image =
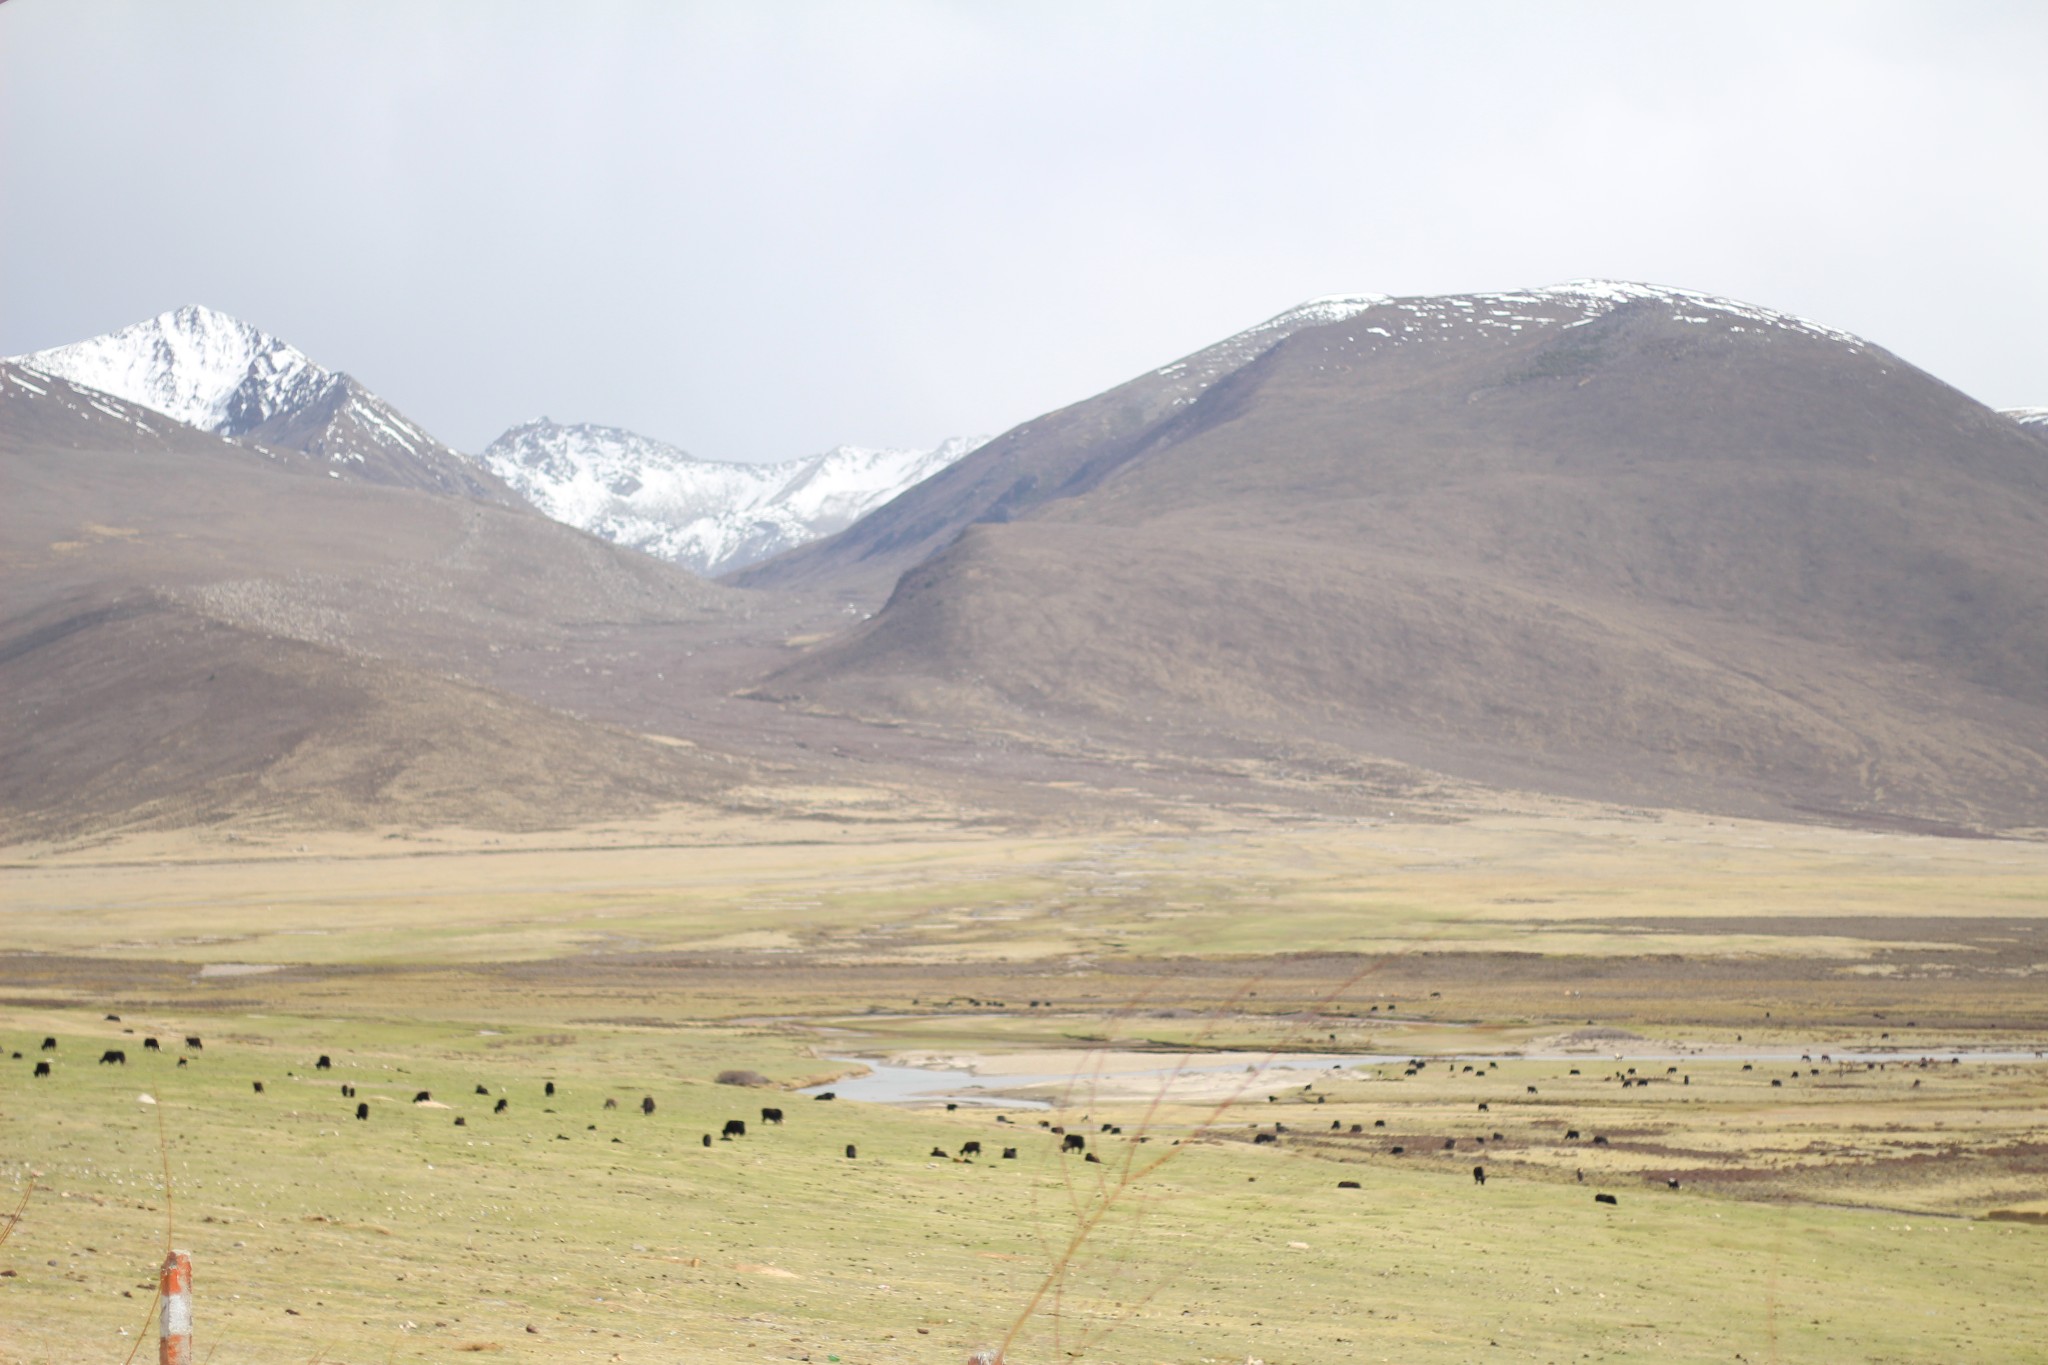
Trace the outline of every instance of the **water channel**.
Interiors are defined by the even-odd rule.
[[[1039,1111],[1055,1107],[1056,1100],[1015,1092],[1051,1088],[1083,1094],[1094,1077],[1086,1053],[1076,1053],[1073,1069],[1045,1074],[980,1074],[965,1068],[902,1065],[871,1057],[835,1056],[828,1060],[867,1067],[867,1073],[807,1088],[800,1094],[831,1092],[841,1099],[915,1106],[952,1105]],[[1511,1053],[1434,1056],[1425,1059],[1434,1065],[1547,1062],[1600,1065],[1610,1062],[1675,1064],[1739,1063],[1819,1066],[1824,1054],[1832,1065],[1915,1063],[1925,1060],[1946,1064],[2038,1061],[2041,1052],[1948,1050],[1937,1053],[1889,1051],[1805,1052],[1783,1048],[1733,1052],[1641,1052],[1531,1056]],[[1259,1084],[1297,1082],[1319,1075],[1365,1067],[1405,1066],[1412,1054],[1248,1054],[1228,1061],[1175,1061],[1165,1053],[1158,1067],[1131,1069],[1119,1066],[1113,1076],[1118,1080],[1243,1072],[1256,1073]]]

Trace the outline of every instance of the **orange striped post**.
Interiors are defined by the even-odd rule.
[[[168,1253],[160,1272],[160,1293],[162,1301],[159,1344],[159,1365],[192,1365],[192,1344],[191,1263],[189,1253],[175,1250]]]

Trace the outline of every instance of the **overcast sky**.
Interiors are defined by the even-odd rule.
[[[191,301],[233,312],[356,376],[453,445],[473,451],[527,416],[618,424],[718,459],[780,459],[844,442],[912,445],[1001,428],[1101,390],[1317,294],[1494,290],[1595,275],[1684,285],[1775,306],[1863,334],[1996,407],[2048,403],[2048,3],[1292,3],[613,3],[14,0],[0,5],[0,355],[76,340]]]

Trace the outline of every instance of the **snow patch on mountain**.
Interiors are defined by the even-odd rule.
[[[14,358],[23,364],[152,409],[192,426],[232,437],[287,412],[306,408],[334,396],[346,378],[318,367],[304,353],[242,321],[202,306],[186,306],[99,337]]]
[[[514,427],[495,440],[480,456],[487,469],[550,517],[708,575],[727,572],[837,531],[980,446],[983,438],[956,438],[928,451],[844,446],[799,459],[757,465],[701,460],[678,448],[619,428],[588,424],[563,425],[543,418]]]
[[[1336,295],[1310,300],[1155,371],[1156,375],[1168,381],[1171,387],[1166,399],[1172,407],[1190,403],[1213,383],[1245,366],[1285,337],[1304,328],[1341,321],[1392,301],[1389,296],[1376,294]]]
[[[510,496],[468,458],[448,448],[345,373],[324,369],[296,348],[247,323],[203,306],[186,306],[105,335],[15,358],[33,369],[140,406],[202,430],[259,447],[308,454],[338,476],[498,501]]]
[[[1379,345],[1450,339],[1486,332],[1563,331],[1592,323],[1630,305],[1660,306],[1671,319],[1685,324],[1717,328],[1732,333],[1793,333],[1835,342],[1861,353],[1869,344],[1852,334],[1797,316],[1724,297],[1686,289],[1612,280],[1586,279],[1521,291],[1381,299],[1381,314],[1345,340],[1356,343],[1363,334],[1367,350]],[[1330,321],[1349,321],[1368,309],[1343,312]]]
[[[1731,332],[1787,332],[1827,339],[1861,352],[1868,344],[1854,335],[1797,316],[1698,291],[1613,280],[1586,279],[1533,289],[1502,293],[1396,297],[1383,294],[1340,294],[1310,300],[1153,372],[1171,386],[1164,396],[1168,407],[1192,404],[1213,384],[1240,369],[1298,331],[1352,321],[1358,326],[1342,339],[1357,354],[1411,343],[1447,340],[1486,332],[1563,331],[1588,324],[1631,304],[1661,305],[1673,319],[1687,324],[1717,326]]]
[[[2004,410],[2003,414],[2034,434],[2048,438],[2048,407],[2024,407]]]

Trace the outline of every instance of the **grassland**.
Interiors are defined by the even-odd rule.
[[[0,1055],[0,1207],[26,1206],[0,1251],[0,1361],[122,1360],[141,1337],[166,1236],[195,1256],[200,1356],[217,1361],[953,1361],[1010,1339],[1009,1361],[2040,1360],[2048,1326],[2048,962],[2048,847],[1552,807],[1443,811],[1424,821],[1030,837],[927,824],[628,825],[568,838],[326,836],[250,846],[188,836],[73,851],[22,850],[6,865],[0,1021]],[[813,1102],[791,1088],[844,1073],[846,1055],[967,1058],[999,1087],[1004,1069],[1062,1068],[1049,1111]],[[1430,1059],[1345,1065],[1311,1078],[1255,1069],[1274,1051]],[[1251,1070],[1197,1083],[1156,1074],[1199,1049],[1237,1049]],[[1063,1155],[1042,1122],[1084,1133],[1100,1164]],[[775,1089],[717,1084],[731,1069],[760,1071]],[[750,1119],[744,1139],[715,1138],[726,1118]]]

